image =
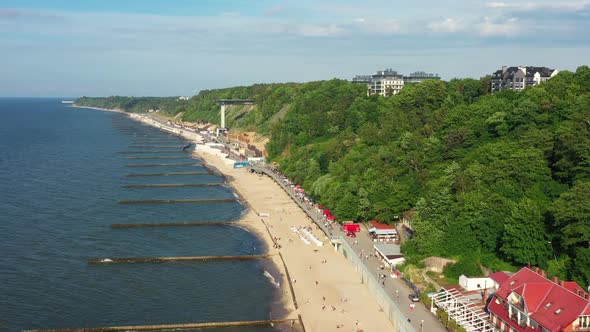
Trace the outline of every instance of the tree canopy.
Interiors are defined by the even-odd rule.
[[[587,286],[590,282],[589,264],[590,260],[590,68],[583,66],[575,72],[562,72],[547,82],[520,92],[504,91],[492,95],[488,94],[489,80],[458,79],[447,82],[430,80],[404,87],[399,94],[391,97],[367,96],[365,86],[339,80],[293,84],[266,84],[200,92],[185,107],[184,119],[201,119],[218,122],[218,108],[215,103],[218,98],[247,98],[256,100],[256,107],[246,110],[237,108],[229,119],[231,126],[256,130],[271,137],[267,147],[270,160],[277,161],[282,172],[300,184],[320,203],[329,207],[339,220],[377,220],[393,223],[408,209],[417,208],[413,222],[414,236],[402,248],[412,259],[434,255],[504,267],[503,261],[516,265],[531,263],[546,268],[555,260],[554,273],[572,278]]]

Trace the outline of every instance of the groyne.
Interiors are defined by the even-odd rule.
[[[43,329],[23,330],[23,332],[111,332],[134,331],[152,331],[175,330],[214,328],[243,327],[266,326],[271,326],[289,323],[297,322],[299,320],[293,319],[280,319],[278,320],[264,320],[244,321],[222,322],[187,323],[181,324],[144,325],[119,326],[97,327],[62,329]]]
[[[224,225],[239,224],[235,221],[219,222],[209,222],[205,221],[203,222],[179,222],[157,223],[139,223],[115,224],[111,224],[111,228],[117,229],[136,228],[159,227],[173,227],[196,226],[207,226]]]
[[[127,167],[134,167],[138,168],[143,167],[159,167],[168,166],[172,167],[189,166],[202,165],[198,162],[193,162],[191,163],[173,163],[153,164],[129,164],[124,166]]]
[[[161,204],[174,203],[210,203],[231,202],[241,201],[237,198],[224,198],[222,199],[155,199],[133,200],[119,200],[118,203],[121,204],[158,204],[163,203]]]
[[[231,260],[239,261],[256,260],[267,259],[273,256],[272,254],[264,254],[262,255],[251,255],[229,256],[192,256],[170,257],[138,257],[116,258],[92,258],[88,259],[88,264],[118,264],[141,263],[155,263],[178,262],[196,262],[219,261],[233,261]]]
[[[224,183],[185,183],[181,184],[141,184],[127,185],[123,185],[122,188],[154,188],[175,187],[205,187],[222,186],[226,186],[226,184]]]
[[[204,171],[206,172],[178,172],[158,173],[142,173],[128,174],[124,176],[129,177],[139,177],[158,176],[177,176],[194,175],[215,174],[209,171]]]

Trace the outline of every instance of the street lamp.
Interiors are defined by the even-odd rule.
[[[423,332],[423,328],[424,320],[421,320],[420,325],[420,332]]]

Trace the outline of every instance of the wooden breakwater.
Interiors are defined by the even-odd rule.
[[[126,177],[138,177],[157,176],[175,176],[194,175],[198,175],[215,174],[208,171],[204,171],[206,172],[178,172],[158,173],[145,173],[127,174]]]
[[[220,199],[154,199],[132,200],[119,200],[118,203],[121,204],[153,204],[182,203],[212,203],[233,202],[237,202],[241,200],[237,198],[222,198]]]
[[[296,322],[296,319],[281,319],[277,320],[266,320],[244,321],[222,322],[187,323],[181,324],[144,325],[122,326],[94,327],[63,329],[44,329],[23,330],[23,332],[111,332],[134,331],[151,331],[174,330],[199,329],[210,328],[244,327],[265,326],[271,326]]]
[[[144,167],[165,167],[163,166],[170,167],[191,166],[195,166],[200,165],[202,164],[196,161],[195,162],[189,163],[172,163],[152,164],[129,164],[124,166],[127,167],[133,167],[137,168]]]
[[[183,155],[176,155],[174,156],[158,156],[140,157],[126,157],[126,159],[131,160],[143,160],[162,159],[186,159],[187,157]]]
[[[127,185],[123,185],[122,188],[155,188],[176,187],[205,187],[222,186],[226,186],[226,184],[224,183],[185,183],[181,184],[139,184]]]
[[[131,145],[127,147],[130,148],[179,148],[179,149],[183,147],[183,145]]]
[[[92,258],[88,259],[88,264],[119,264],[142,263],[156,263],[179,262],[197,262],[220,261],[239,261],[258,260],[271,258],[274,255],[268,254],[264,254],[262,255],[250,255],[228,256],[191,256],[169,257],[138,257],[116,258]]]
[[[238,223],[234,221],[214,222],[208,222],[179,222],[157,223],[147,223],[115,224],[111,224],[111,228],[119,229],[132,228],[137,228],[158,227],[172,227],[195,226],[210,226],[229,225],[233,224],[238,225]]]
[[[145,151],[119,151],[116,153],[123,154],[149,154],[151,153],[155,154],[162,153],[170,153],[175,151],[173,150],[147,150]],[[182,147],[180,147],[176,150],[179,152],[182,152]]]

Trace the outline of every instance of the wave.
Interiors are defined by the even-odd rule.
[[[264,270],[263,275],[268,278],[272,285],[273,284],[276,288],[280,288],[280,284],[278,281],[277,283],[275,279],[268,271]]]

